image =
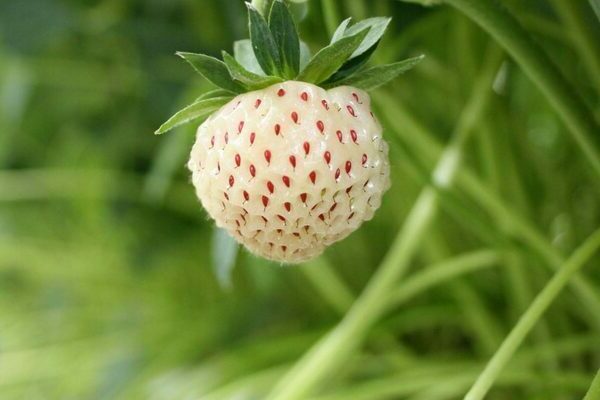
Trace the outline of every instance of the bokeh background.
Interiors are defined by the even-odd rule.
[[[373,95],[391,150],[393,184],[375,218],[312,264],[289,267],[266,262],[241,250],[237,253],[221,238],[195,198],[185,165],[195,130],[194,123],[159,137],[152,133],[169,116],[211,86],[173,54],[180,50],[219,55],[221,49],[231,50],[233,41],[247,37],[246,9],[241,0],[21,0],[0,2],[0,399],[260,399],[318,338],[335,326],[375,272],[424,186],[429,184],[432,167],[459,120],[491,53],[501,54],[492,85],[484,87],[491,97],[465,148],[467,172],[476,184],[458,184],[440,195],[440,209],[414,257],[406,278],[398,283],[397,303],[374,327],[359,350],[314,395],[320,399],[460,399],[517,320],[552,275],[549,259],[561,263],[600,225],[600,183],[543,94],[485,32],[449,6],[424,7],[392,0],[308,1],[309,13],[299,27],[313,51],[328,42],[329,23],[348,17],[393,16],[393,22],[374,59],[388,62],[424,53],[428,57],[419,66]],[[577,399],[583,396],[600,364],[599,322],[569,288],[558,297],[493,388],[490,399]],[[598,116],[600,112],[600,24],[586,0],[504,0],[505,4],[559,67],[571,85]],[[580,275],[595,296],[600,296],[600,263],[595,255]],[[402,283],[434,267],[433,272],[408,288]],[[522,238],[523,225],[532,235]]]

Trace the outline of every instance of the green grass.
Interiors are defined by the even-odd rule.
[[[390,15],[395,18],[375,57],[381,63],[426,53],[424,62],[372,96],[389,144],[393,184],[374,220],[306,266],[282,267],[239,251],[229,286],[213,271],[213,227],[195,197],[184,166],[196,127],[185,126],[158,138],[151,133],[169,116],[209,87],[173,54],[179,50],[217,54],[246,36],[245,8],[241,0],[176,1],[172,2],[24,0],[0,3],[0,399],[317,399],[321,400],[434,399],[595,399],[599,397],[600,332],[600,187],[598,176],[600,97],[598,82],[600,24],[588,2],[501,0],[507,14],[490,1],[452,0],[430,7],[391,0],[309,0],[309,14],[299,27],[313,49],[326,42],[328,31],[344,18]]]

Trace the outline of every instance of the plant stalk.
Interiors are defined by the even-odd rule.
[[[598,134],[600,129],[591,112],[572,87],[540,47],[536,45],[521,25],[505,10],[492,0],[444,0],[471,19],[494,38],[515,60],[534,83],[542,92],[560,116],[597,175],[600,176],[600,160]]]
[[[479,400],[483,399],[525,338],[554,300],[560,293],[575,274],[600,248],[600,229],[598,229],[577,249],[537,296],[498,349],[465,397],[465,400]]]

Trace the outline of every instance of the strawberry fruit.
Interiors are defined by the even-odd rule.
[[[390,184],[387,144],[382,137],[382,130],[371,109],[367,92],[393,79],[419,62],[423,56],[383,66],[364,67],[389,23],[388,18],[370,18],[350,26],[350,19],[345,20],[337,29],[330,44],[311,57],[307,46],[299,40],[294,20],[283,0],[274,0],[266,19],[248,3],[251,39],[236,42],[233,56],[223,52],[223,61],[202,54],[178,53],[201,74],[219,88],[204,95],[163,124],[156,133],[162,133],[184,123],[206,119],[199,127],[188,165],[197,194],[203,206],[216,223],[252,252],[268,259],[288,263],[302,262],[317,256],[329,245],[344,238],[373,216]]]

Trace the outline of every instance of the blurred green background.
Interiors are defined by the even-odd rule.
[[[197,201],[185,166],[196,126],[190,125],[159,137],[151,133],[174,112],[210,86],[173,53],[180,50],[219,55],[221,49],[231,50],[233,41],[247,37],[246,10],[242,0],[6,0],[0,2],[0,399],[261,399],[318,338],[335,326],[377,269],[429,177],[435,161],[461,116],[492,53],[501,51],[490,36],[450,6],[424,7],[392,0],[309,0],[309,13],[299,27],[313,51],[328,42],[331,21],[389,15],[395,18],[374,59],[383,63],[424,53],[428,58],[415,69],[373,94],[391,151],[393,185],[375,219],[309,265],[284,267],[261,260],[241,250],[230,273],[215,249],[213,225]],[[440,209],[420,243],[406,277],[397,284],[397,302],[370,331],[364,342],[311,399],[460,399],[535,296],[561,264],[600,224],[600,183],[550,104],[517,64],[504,54],[491,84],[484,87],[489,99],[465,148],[464,178],[440,195]],[[495,384],[489,399],[577,399],[583,396],[600,364],[599,318],[568,288],[556,299]],[[600,25],[587,1],[504,0],[505,4],[558,66],[570,84],[598,116],[600,112]],[[596,254],[580,275],[592,297],[600,297],[600,259]]]

